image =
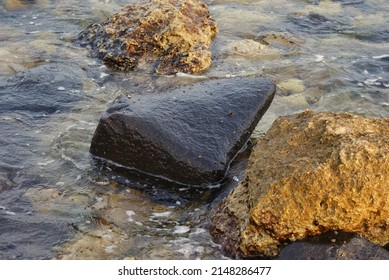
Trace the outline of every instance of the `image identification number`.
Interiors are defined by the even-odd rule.
[[[269,275],[270,271],[271,271],[271,267],[212,267],[212,275],[263,275]]]

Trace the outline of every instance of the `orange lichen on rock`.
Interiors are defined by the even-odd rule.
[[[79,41],[82,46],[92,46],[92,56],[101,58],[106,65],[122,71],[133,70],[138,64],[141,59],[153,58],[157,60],[156,73],[161,74],[170,74],[180,72],[193,73],[205,70],[211,66],[211,58],[210,45],[217,32],[217,25],[211,17],[207,6],[200,0],[151,0],[136,4],[131,4],[124,7],[122,11],[115,14],[100,24],[93,24],[79,34]]]
[[[389,119],[368,119],[350,114],[316,113],[307,111],[300,114],[279,118],[265,136],[259,140],[250,158],[249,166],[244,180],[230,195],[225,198],[212,215],[212,233],[219,242],[224,243],[228,252],[234,255],[248,256],[265,255],[272,256],[277,255],[285,242],[289,242],[324,233],[328,231],[340,231],[356,233],[381,246],[387,245],[389,239]],[[230,221],[235,225],[234,230],[227,225]]]

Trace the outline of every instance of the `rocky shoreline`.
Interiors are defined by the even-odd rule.
[[[345,3],[341,1],[291,1],[284,7],[285,1],[213,1],[209,8],[200,0],[138,1],[133,5],[120,8],[121,1],[9,1],[0,4],[3,40],[0,49],[0,90],[3,145],[0,155],[0,208],[2,239],[0,258],[9,259],[221,259],[225,258],[262,259],[388,259],[387,181],[388,135],[387,56],[385,46],[385,14],[373,7],[378,1]],[[354,114],[317,113],[321,111],[350,112]],[[257,143],[249,160],[252,142]],[[315,110],[294,115],[308,108]]]
[[[237,258],[353,259],[388,259],[388,253],[383,247],[389,243],[389,206],[387,202],[389,174],[388,120],[368,119],[349,114],[317,113],[307,111],[302,113],[277,119],[264,137],[259,140],[250,159],[245,178],[212,212],[210,218],[210,232],[228,255]],[[259,120],[267,110],[275,94],[275,85],[262,77],[240,78],[208,80],[168,91],[142,96],[123,96],[117,99],[102,117],[93,138],[90,151],[96,157],[142,173],[185,185],[198,186],[220,182],[224,177],[231,161],[248,140]],[[200,72],[211,66],[210,44],[217,31],[217,24],[212,20],[205,4],[198,0],[168,1],[151,0],[144,4],[130,5],[101,24],[93,24],[79,34],[78,43],[91,48],[93,56],[101,58],[105,64],[119,70],[133,70],[140,63],[148,62],[156,57],[155,70],[157,74],[192,73]],[[285,33],[262,37],[263,44],[253,40],[244,40],[241,44],[224,47],[239,55],[261,52],[273,41],[282,38],[288,42],[287,49],[302,43]],[[301,80],[291,78],[276,85],[287,95],[296,95],[306,90]],[[326,244],[321,247],[311,240],[316,239]],[[326,241],[331,234],[337,237]]]

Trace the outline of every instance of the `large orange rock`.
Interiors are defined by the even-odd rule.
[[[93,56],[103,59],[104,63],[116,69],[124,71],[133,70],[138,64],[140,60],[151,58],[157,60],[156,73],[161,74],[170,74],[180,72],[193,73],[202,71],[210,67],[211,59],[210,44],[217,31],[217,25],[211,17],[207,6],[200,0],[150,0],[135,4],[131,4],[124,7],[122,11],[115,14],[102,23],[90,25],[86,30],[80,33],[79,40],[82,46],[91,46]]]
[[[224,244],[225,251],[233,255],[240,256],[277,255],[284,244],[310,236],[318,235],[330,231],[341,231],[355,233],[373,242],[382,246],[389,242],[389,119],[368,119],[350,114],[316,113],[307,111],[300,114],[279,118],[273,125],[264,138],[259,140],[250,158],[249,166],[244,180],[217,206],[211,217],[212,225],[211,232],[217,241]]]

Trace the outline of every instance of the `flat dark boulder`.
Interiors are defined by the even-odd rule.
[[[152,95],[145,95],[129,98],[125,96],[120,97],[103,115],[93,137],[90,150],[93,155],[109,160],[117,164],[183,184],[192,185],[215,182],[222,180],[231,161],[248,140],[254,128],[269,106],[275,94],[275,86],[270,80],[257,77],[253,78],[242,78],[210,80]]]

